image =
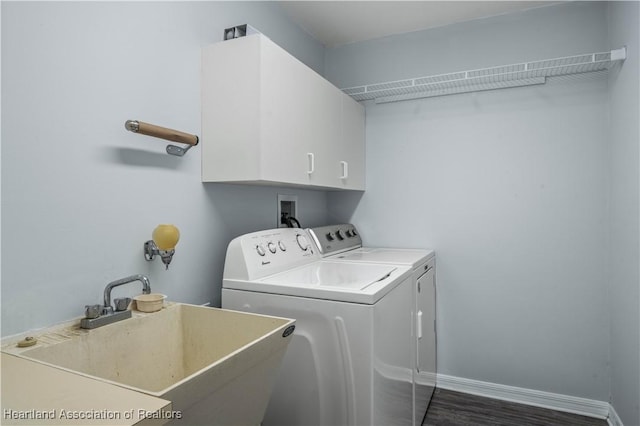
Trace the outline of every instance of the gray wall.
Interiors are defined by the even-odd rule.
[[[611,167],[610,190],[610,281],[609,290],[611,318],[611,342],[610,346],[611,370],[611,402],[625,425],[640,425],[640,261],[640,124],[639,120],[640,76],[640,2],[611,2],[609,10],[609,33],[611,46],[627,45],[628,57],[623,66],[610,74],[610,163]]]
[[[2,336],[81,316],[85,303],[99,303],[106,282],[131,274],[148,273],[154,291],[165,293],[173,300],[218,305],[225,252],[229,240],[238,234],[275,227],[277,193],[298,194],[302,225],[318,225],[326,223],[326,193],[314,191],[200,184],[200,147],[195,147],[182,159],[164,154],[166,142],[125,131],[123,124],[128,119],[137,119],[193,133],[200,133],[200,47],[221,39],[224,28],[248,22],[318,71],[322,71],[323,46],[287,20],[277,4],[268,2],[2,2]],[[174,223],[181,229],[181,242],[168,272],[159,261],[144,262],[142,246],[158,223]],[[135,287],[118,289],[115,296],[141,292]]]
[[[329,209],[333,219],[357,223],[368,245],[434,247],[438,256],[438,372],[442,374],[605,401],[609,399],[609,310],[606,285],[607,261],[608,136],[607,79],[602,75],[551,81],[543,86],[476,93],[387,104],[367,104],[367,191],[362,195],[339,193],[329,195]],[[326,55],[326,76],[340,87],[584,53],[608,50],[606,3],[573,3],[328,49]]]

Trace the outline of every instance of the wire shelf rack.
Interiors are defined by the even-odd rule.
[[[462,93],[541,84],[546,82],[547,77],[551,77],[601,71],[610,69],[614,64],[622,62],[626,59],[626,47],[610,51],[578,55],[465,71],[422,77],[346,88],[342,91],[358,101],[373,100],[377,103],[381,103]]]

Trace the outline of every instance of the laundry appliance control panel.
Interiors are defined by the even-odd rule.
[[[299,228],[279,228],[242,235],[231,241],[227,250],[227,260],[225,264],[225,278],[245,279],[257,279],[318,260],[321,258],[307,231]]]
[[[313,228],[308,230],[311,237],[318,248],[322,255],[333,254],[362,247],[362,241],[359,233],[353,224],[340,224]]]

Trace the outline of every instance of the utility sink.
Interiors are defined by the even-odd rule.
[[[171,401],[174,412],[180,412],[174,421],[185,424],[258,425],[262,420],[279,367],[294,328],[294,320],[185,304],[170,304],[158,312],[147,314],[135,314],[132,318],[91,330],[83,330],[76,326],[47,331],[37,336],[39,342],[31,348],[2,348],[6,352]]]

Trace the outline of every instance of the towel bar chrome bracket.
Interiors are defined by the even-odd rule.
[[[143,134],[176,142],[181,142],[185,143],[185,147],[170,144],[166,146],[166,150],[167,154],[181,157],[184,156],[187,151],[200,142],[198,136],[142,122],[135,120],[127,120],[125,123],[125,128],[131,132]]]
[[[196,145],[187,145],[184,147],[177,146],[175,145],[169,144],[166,146],[166,150],[167,154],[181,157],[190,149]]]

